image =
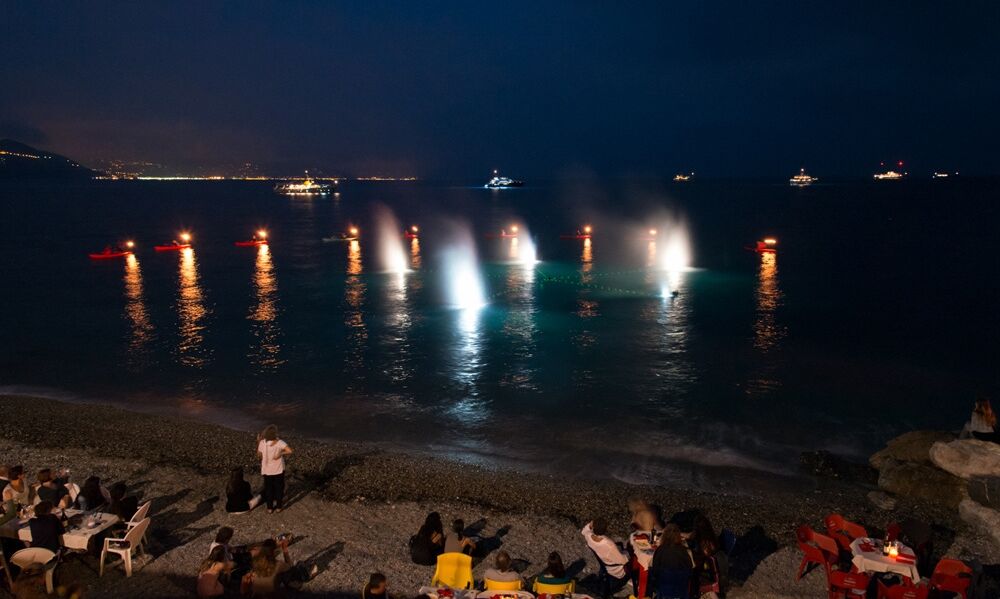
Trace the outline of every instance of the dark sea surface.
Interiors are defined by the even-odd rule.
[[[995,392],[998,381],[1000,247],[997,180],[964,178],[946,181],[832,182],[797,190],[780,181],[562,181],[503,191],[432,182],[344,182],[339,197],[291,198],[274,194],[270,183],[231,181],[111,181],[76,184],[2,184],[0,195],[0,390],[102,401],[247,427],[269,422],[318,438],[360,440],[472,462],[625,481],[724,486],[795,472],[800,452],[819,448],[862,457],[909,428],[961,428],[977,391]],[[469,256],[473,248],[454,246],[464,233],[474,241],[487,305],[478,311],[457,308],[448,293],[456,277],[445,256]],[[533,238],[540,262],[532,266],[511,261],[511,240],[485,237],[516,222]],[[125,237],[138,242],[134,260],[91,261],[86,254]],[[666,247],[683,247],[689,238],[692,270],[664,269]],[[194,235],[194,251],[154,253],[152,245],[173,239],[184,228]],[[410,273],[386,273],[383,246],[403,251]],[[273,241],[268,249],[233,247],[259,227],[267,227]],[[778,254],[763,257],[742,248],[765,235],[778,237]],[[352,225],[361,227],[360,243],[321,241]],[[395,214],[399,225],[379,235],[379,205]],[[587,222],[595,228],[592,241],[559,239]],[[416,244],[395,233],[412,224],[422,227]]]

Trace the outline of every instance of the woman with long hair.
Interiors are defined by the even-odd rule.
[[[225,588],[220,579],[224,572],[231,568],[231,564],[226,559],[225,549],[222,545],[213,547],[206,559],[201,564],[198,571],[197,588],[197,597],[202,598],[219,597],[225,595]]]
[[[443,552],[445,540],[442,521],[438,512],[431,512],[425,519],[424,523],[415,535],[410,538],[409,546],[412,562],[422,565],[434,565],[438,556]]]
[[[288,549],[288,537],[282,536],[280,540],[268,539],[262,543],[252,561],[251,572],[244,576],[241,587],[245,595],[251,595],[255,597],[277,597],[282,585],[289,586],[294,588],[314,577],[318,571],[318,566],[313,564],[310,568],[301,563],[293,565]],[[277,554],[280,549],[283,560],[278,562]]]
[[[250,484],[244,477],[244,472],[242,467],[237,467],[232,470],[226,489],[227,500],[225,508],[228,513],[235,514],[242,514],[251,511],[261,502],[261,495],[253,495]]]
[[[111,502],[110,494],[101,484],[101,479],[96,476],[91,476],[86,479],[82,487],[77,499],[80,509],[87,511],[93,511]]]
[[[566,584],[570,582],[570,578],[568,576],[560,554],[557,552],[551,552],[548,557],[546,568],[537,578],[537,582],[544,584],[555,585]]]
[[[268,509],[268,513],[281,512],[283,507],[283,501],[285,490],[285,456],[292,454],[293,450],[287,443],[278,437],[278,431],[276,425],[269,425],[258,437],[257,453],[261,460],[261,474],[264,480],[264,488],[263,497]]]

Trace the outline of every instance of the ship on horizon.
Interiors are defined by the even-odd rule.
[[[878,172],[873,175],[874,180],[900,180],[908,173],[902,171],[903,165],[903,161],[899,161],[898,164],[900,171],[890,169],[884,172]],[[880,166],[885,167],[884,162]]]
[[[687,182],[691,180],[694,176],[694,172],[687,174],[679,173],[674,175],[673,180],[675,182]]]
[[[800,167],[800,173],[790,178],[789,183],[793,186],[807,186],[819,180],[818,177],[811,176],[805,173],[805,169]]]
[[[493,189],[497,189],[517,187],[521,187],[525,184],[522,181],[503,176],[499,176],[498,171],[496,168],[493,172],[493,177],[483,186],[486,188]]]
[[[336,179],[332,183],[320,183],[309,177],[308,171],[305,171],[305,177],[301,180],[280,183],[274,187],[276,192],[287,195],[326,195],[332,192],[337,183]]]

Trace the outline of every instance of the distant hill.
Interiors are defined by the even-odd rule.
[[[8,139],[2,139],[0,143],[0,179],[71,179],[92,178],[100,173],[87,168],[66,157],[37,149],[22,143]]]

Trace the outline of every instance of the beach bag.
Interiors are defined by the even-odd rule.
[[[254,575],[252,571],[245,574],[241,579],[240,588],[240,592],[241,596],[246,597],[251,597],[253,594],[253,587]]]

